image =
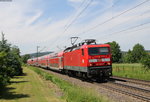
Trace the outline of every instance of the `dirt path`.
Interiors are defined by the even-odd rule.
[[[49,81],[46,81],[41,78],[41,77],[31,70],[27,68],[24,68],[24,74],[23,76],[19,76],[15,77],[11,80],[11,85],[9,85],[6,87],[0,90],[0,102],[65,102],[65,101],[61,99],[61,95],[63,95],[61,90],[54,84]]]

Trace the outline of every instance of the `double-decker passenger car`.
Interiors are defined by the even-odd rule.
[[[49,56],[49,66],[47,66],[51,69],[58,70],[62,71],[64,67],[63,64],[63,52],[58,52],[60,53],[54,53]]]
[[[94,78],[98,79],[103,78],[109,78],[112,74],[112,63],[111,56],[110,45],[106,44],[96,44],[96,41],[93,39],[88,39],[83,42],[72,46],[67,48],[63,51],[59,53],[55,53],[40,57],[37,58],[40,60],[36,61],[38,59],[36,58],[32,59],[34,60],[29,59],[28,62],[28,64],[33,65],[39,65],[42,67],[58,70],[59,70],[73,76],[73,75],[77,75],[90,78]],[[34,62],[36,62],[39,64],[34,64]]]

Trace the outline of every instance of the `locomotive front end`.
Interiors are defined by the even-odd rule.
[[[110,78],[108,77],[112,76],[112,62],[110,50],[110,45],[106,44],[105,45],[101,45],[89,46],[88,51],[88,75],[89,77],[104,78]]]

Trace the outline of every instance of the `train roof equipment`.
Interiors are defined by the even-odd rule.
[[[76,48],[78,49],[79,48],[84,45],[92,45],[90,44],[94,45],[92,44],[96,45],[96,40],[94,39],[86,39],[84,40],[80,43],[74,45],[70,47],[68,47],[63,51],[66,52],[71,51]]]

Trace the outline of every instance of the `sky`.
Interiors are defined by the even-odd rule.
[[[59,51],[63,49],[67,46],[71,46],[70,37],[79,37],[77,43],[82,41],[85,39],[96,39],[98,43],[105,43],[115,41],[119,44],[122,51],[127,51],[133,48],[134,45],[138,43],[142,44],[146,50],[150,50],[150,0],[7,0],[0,0],[0,32],[3,32],[8,42],[19,47],[22,55],[25,54],[32,53],[36,52],[37,45],[40,51]]]

